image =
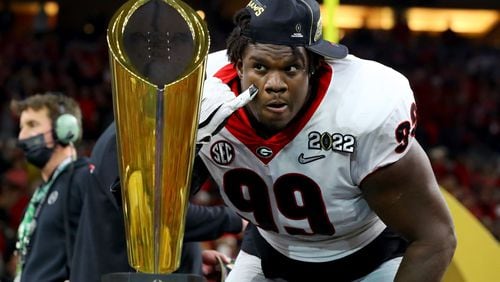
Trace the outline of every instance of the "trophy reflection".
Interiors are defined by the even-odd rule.
[[[114,15],[108,27],[108,42],[112,79],[113,101],[117,132],[118,151],[129,263],[139,273],[105,276],[103,281],[161,281],[156,278],[175,277],[182,280],[160,280],[165,281],[200,281],[189,275],[184,280],[174,275],[168,275],[179,267],[192,168],[195,150],[195,143],[199,106],[209,44],[208,31],[204,23],[188,5],[179,0],[139,0],[126,2]],[[130,280],[131,275],[138,280]]]

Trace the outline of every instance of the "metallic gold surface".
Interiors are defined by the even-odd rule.
[[[108,41],[112,79],[114,112],[117,128],[118,151],[129,262],[137,271],[147,273],[171,273],[179,267],[185,219],[194,154],[198,113],[209,41],[206,26],[194,11],[180,0],[158,0],[144,1],[128,1],[116,12],[109,25],[108,32]],[[180,16],[188,33],[183,33],[182,24],[169,22],[172,16]],[[150,25],[142,20],[156,17],[157,21]],[[162,15],[163,10],[171,15]],[[152,10],[155,14],[150,16]]]

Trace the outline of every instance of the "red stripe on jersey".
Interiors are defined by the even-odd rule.
[[[318,83],[317,92],[313,99],[309,104],[308,108],[301,110],[298,115],[286,128],[267,139],[258,136],[252,127],[246,112],[242,108],[235,112],[229,119],[225,128],[249,149],[258,158],[265,164],[269,163],[276,154],[292,140],[296,137],[310,119],[317,109],[325,96],[332,79],[333,71],[329,65],[325,64],[318,70],[320,79]],[[233,64],[228,64],[219,70],[214,76],[220,78],[224,83],[228,84],[237,96],[240,92],[240,87],[237,72]],[[272,156],[268,157],[264,157],[256,153],[259,147],[266,147],[272,150]]]

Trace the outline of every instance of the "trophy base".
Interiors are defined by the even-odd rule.
[[[101,282],[205,282],[204,278],[198,275],[190,274],[156,274],[134,273],[110,273],[102,276]]]

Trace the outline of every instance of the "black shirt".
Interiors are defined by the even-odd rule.
[[[84,158],[81,158],[70,164],[59,174],[50,187],[37,218],[37,224],[33,234],[31,236],[31,240],[25,260],[25,264],[22,272],[21,281],[31,282],[34,281],[63,281],[69,278],[69,272],[68,267],[74,240],[83,202],[85,191],[88,187],[92,169],[88,160]]]

